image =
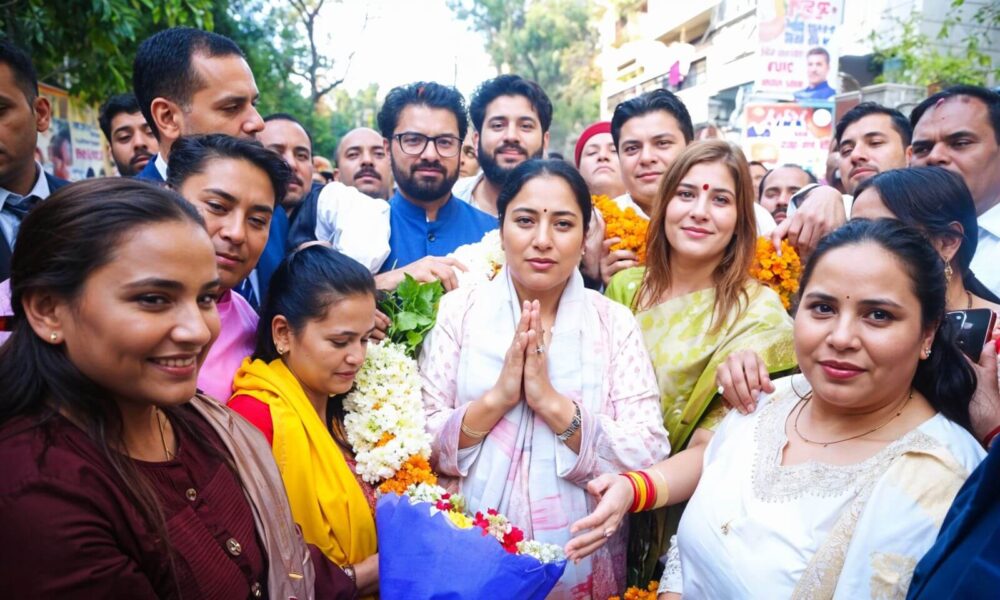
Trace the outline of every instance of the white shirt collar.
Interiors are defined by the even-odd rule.
[[[999,203],[978,217],[977,222],[980,229],[983,229],[995,237],[1000,238],[1000,203]]]
[[[165,182],[167,179],[167,171],[168,165],[162,154],[158,153],[154,161],[154,165],[162,178]]]

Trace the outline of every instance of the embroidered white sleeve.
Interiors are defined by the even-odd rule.
[[[661,578],[657,594],[661,594],[671,592],[681,594],[683,593],[683,585],[681,564],[677,542],[677,535],[671,537],[669,549],[666,556],[666,563],[665,570]]]

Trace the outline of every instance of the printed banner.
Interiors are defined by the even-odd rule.
[[[744,112],[743,148],[749,160],[756,160],[766,164],[770,168],[783,164],[796,164],[808,170],[820,179],[825,175],[826,161],[833,133],[833,119],[832,104],[805,106],[793,103],[748,104]]]
[[[40,92],[49,99],[52,107],[52,116],[49,129],[37,135],[36,158],[46,172],[63,179],[75,181],[87,178],[112,175],[116,173],[111,165],[103,135],[99,128],[96,108],[68,95],[66,91],[40,83]]]
[[[754,91],[759,94],[791,99],[801,103],[829,102],[837,92],[830,80],[836,81],[838,52],[831,44],[838,25],[842,22],[843,0],[761,0],[757,7],[760,63]]]

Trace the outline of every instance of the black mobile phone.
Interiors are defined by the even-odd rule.
[[[990,338],[996,322],[996,314],[990,309],[982,308],[946,312],[945,317],[955,323],[957,334],[957,342],[961,350],[975,362],[978,362],[984,345]]]

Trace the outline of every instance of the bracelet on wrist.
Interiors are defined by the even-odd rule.
[[[490,431],[479,431],[473,430],[466,425],[463,420],[461,427],[461,432],[470,438],[475,439],[481,439],[487,436]]]
[[[630,472],[620,474],[628,479],[633,489],[633,501],[629,511],[633,513],[640,512],[652,509],[656,505],[657,497],[657,491],[649,475],[644,471],[630,471]]]
[[[983,446],[988,450],[994,440],[1000,433],[1000,427],[999,425],[987,434],[983,440]]]
[[[557,436],[559,440],[564,443],[568,441],[580,428],[582,424],[582,414],[579,405],[575,402],[573,402],[575,410],[574,415],[570,424],[564,431]]]

